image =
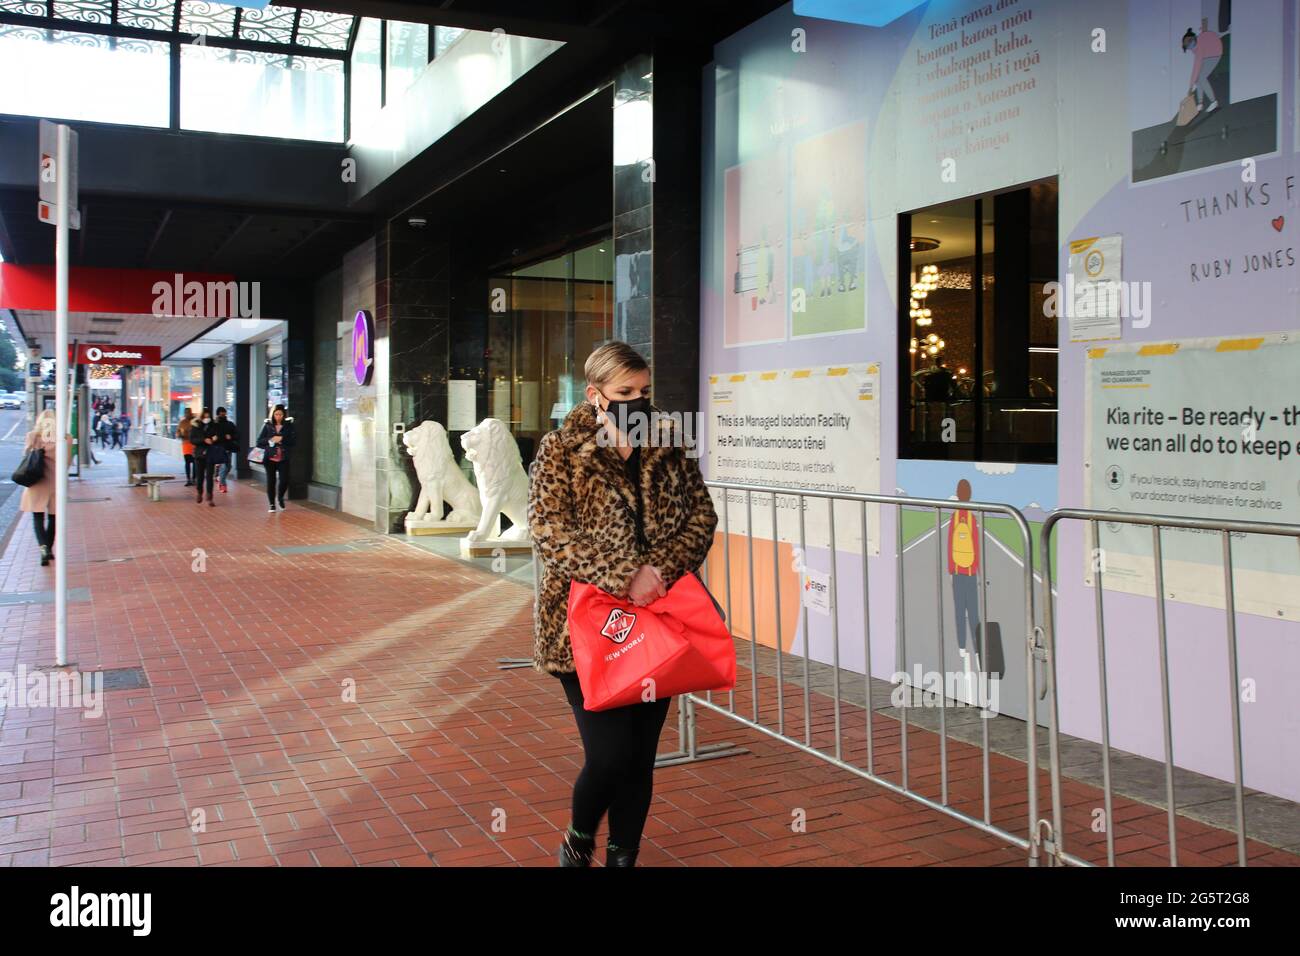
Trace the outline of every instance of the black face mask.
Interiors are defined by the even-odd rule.
[[[640,397],[630,400],[618,400],[606,399],[607,403],[604,412],[616,427],[626,424],[628,429],[620,429],[626,431],[634,429],[638,422],[643,422],[643,428],[648,428],[651,409],[650,399],[646,397]]]

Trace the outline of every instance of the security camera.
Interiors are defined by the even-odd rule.
[[[423,217],[411,216],[413,217],[408,218],[408,225],[413,228],[418,229],[422,229],[426,227],[428,222],[427,218]]]

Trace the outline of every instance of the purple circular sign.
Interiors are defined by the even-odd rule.
[[[355,316],[352,339],[352,350],[354,377],[358,385],[367,385],[370,380],[373,367],[374,345],[372,317],[367,310],[359,310]]]

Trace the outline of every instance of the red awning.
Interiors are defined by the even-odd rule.
[[[180,315],[204,318],[238,318],[239,295],[230,295],[226,283],[234,283],[234,276],[226,274],[72,267],[69,271],[69,311],[151,315]],[[4,263],[0,265],[0,309],[55,311],[55,267]]]

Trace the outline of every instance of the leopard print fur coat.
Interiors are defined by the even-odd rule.
[[[535,608],[534,669],[555,674],[575,671],[567,624],[567,604],[571,579],[588,582],[614,595],[623,595],[633,576],[643,563],[657,567],[667,587],[702,565],[711,546],[718,518],[696,460],[671,442],[672,419],[657,419],[661,430],[657,442],[642,446],[640,469],[644,550],[637,539],[635,515],[638,494],[628,479],[625,462],[614,448],[597,440],[602,427],[590,402],[581,401],[567,416],[561,428],[546,435],[540,443],[531,473],[527,520],[542,568]]]

